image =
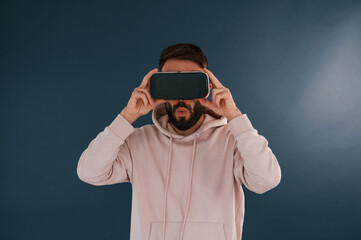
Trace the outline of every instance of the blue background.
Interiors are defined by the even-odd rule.
[[[190,42],[200,46],[209,61],[209,68],[225,87],[229,88],[238,108],[247,115],[260,134],[266,137],[281,166],[283,179],[276,188],[261,195],[251,192],[245,188],[246,206],[243,240],[361,239],[360,221],[361,217],[361,120],[361,70],[361,1],[284,0],[280,1],[190,1],[0,1],[0,102],[1,106],[0,171],[0,239],[129,239],[132,189],[130,183],[98,187],[87,184],[78,179],[76,169],[78,159],[93,138],[109,124],[126,105],[135,87],[139,86],[144,76],[152,69],[158,66],[158,59],[163,48],[175,43]],[[133,123],[134,128],[152,123],[150,113]]]

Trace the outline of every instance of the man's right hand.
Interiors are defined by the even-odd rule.
[[[132,124],[135,120],[141,116],[146,115],[150,111],[154,109],[158,104],[166,101],[162,99],[158,99],[154,100],[150,94],[150,83],[149,85],[151,75],[159,71],[155,68],[149,72],[143,79],[142,83],[139,87],[135,88],[128,102],[126,107],[124,108],[120,114]]]

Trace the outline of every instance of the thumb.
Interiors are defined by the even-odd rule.
[[[155,99],[155,104],[153,105],[155,105],[166,102],[166,100],[162,99]]]
[[[154,104],[150,104],[147,106],[151,109],[149,110],[152,110],[156,108],[158,104],[166,102],[165,100],[161,99],[154,99]]]
[[[202,98],[200,102],[205,106],[211,109],[212,111],[214,108],[213,103],[205,98]]]

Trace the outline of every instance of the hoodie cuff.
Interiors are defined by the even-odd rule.
[[[254,129],[246,113],[241,115],[234,118],[230,121],[227,124],[230,130],[234,136],[236,136],[244,132]]]
[[[136,129],[120,114],[117,115],[117,116],[109,126],[109,128],[121,138],[124,140]]]

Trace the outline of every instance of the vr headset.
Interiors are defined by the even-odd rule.
[[[150,77],[150,93],[153,99],[176,100],[190,100],[200,98],[205,98],[209,90],[209,77],[205,72],[201,71],[186,71],[182,72],[158,72],[154,74]]]

